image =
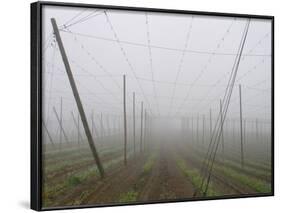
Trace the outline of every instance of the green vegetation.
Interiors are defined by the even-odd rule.
[[[119,201],[122,202],[129,202],[136,201],[137,199],[138,193],[136,191],[132,190],[128,192],[120,195],[120,197]]]
[[[245,185],[253,189],[258,192],[265,193],[266,193],[271,191],[271,184],[264,181],[260,180],[256,178],[251,177],[248,175],[243,174],[236,171],[232,169],[226,167],[222,167],[217,165],[214,165],[214,169],[218,171],[223,173],[226,176],[235,180],[239,181],[240,183]]]
[[[217,171],[230,178],[236,181],[253,189],[258,192],[265,193],[270,192],[271,190],[271,184],[266,182],[266,181],[259,179],[256,178],[250,175],[244,174],[241,171],[239,167],[239,171],[237,165],[236,165],[236,168],[230,168],[230,167],[226,165],[231,165],[234,167],[234,165],[238,163],[236,163],[232,161],[225,161],[226,164],[223,166],[217,163],[215,163],[213,167],[214,171]],[[254,171],[255,169],[247,167],[246,166],[246,170],[250,169],[249,171],[254,174],[259,175],[266,175],[266,173],[262,171]],[[196,156],[197,160],[199,160],[198,156],[197,158]],[[202,160],[199,161],[202,163]]]
[[[245,165],[244,168],[244,170],[248,172],[249,173],[250,173],[255,176],[257,176],[261,178],[265,178],[269,179],[271,174],[267,171],[262,170],[251,167],[250,167],[247,165]],[[228,160],[225,160],[224,162],[226,167],[229,168],[231,168],[237,170],[241,170],[241,165],[240,163],[236,161],[236,162]]]
[[[240,162],[235,161],[231,160],[225,160],[224,162],[224,166],[222,166],[221,161],[219,162],[215,162],[214,165],[214,170],[216,170],[219,172],[223,172],[222,174],[234,179],[242,184],[247,186],[253,189],[258,192],[264,192],[262,193],[270,192],[271,190],[271,185],[264,180],[261,180],[266,178],[269,179],[271,174],[266,171],[266,170],[254,168],[249,166],[249,164],[246,164],[244,169],[250,174],[246,174],[241,171]],[[192,157],[201,163],[202,163],[202,158],[201,160],[200,155],[193,154],[191,153]],[[255,163],[250,163],[253,164]],[[255,176],[257,177],[252,177]],[[255,178],[258,177],[260,178]]]
[[[51,183],[50,184],[48,180],[43,183],[43,194],[44,206],[48,206],[48,204],[53,204],[53,201],[55,201],[57,197],[58,197],[66,191],[68,191],[68,192],[79,185],[84,183],[85,182],[98,175],[97,166],[95,165],[89,165],[88,167],[81,171],[75,172],[73,172],[69,174],[63,179],[57,182]],[[109,161],[103,164],[104,168],[105,169],[118,164],[123,161],[123,157],[122,155]],[[132,156],[132,151],[128,153],[128,157]]]
[[[69,187],[75,186],[81,183],[81,178],[80,178],[76,176],[70,176],[67,180],[67,184],[65,185],[71,186]]]
[[[258,192],[265,193],[270,192],[271,190],[271,184],[266,182],[266,181],[256,178],[251,175],[244,174],[241,171],[240,167],[238,167],[236,162],[230,161],[226,160],[228,161],[225,161],[225,165],[223,166],[217,163],[215,163],[213,167],[214,171],[217,171],[230,178],[242,184],[243,185],[247,186]],[[249,168],[248,165],[245,169],[254,175],[261,175],[265,176],[267,175],[265,171],[257,170],[253,168]],[[199,158],[194,156],[194,157],[202,163],[202,160],[199,160]],[[234,168],[230,168],[230,164],[232,167]]]
[[[70,183],[75,183],[71,185],[69,186],[75,186],[83,182],[84,181],[88,180],[90,178],[95,177],[98,173],[97,169],[95,168],[91,168],[89,169],[84,171],[77,175],[71,176],[68,178],[68,183],[70,180]]]
[[[155,159],[155,155],[151,155],[146,162],[143,167],[143,174],[147,174],[151,172],[149,171],[151,171],[154,164]]]
[[[176,163],[178,167],[183,173],[186,176],[190,179],[195,188],[199,189],[202,181],[202,177],[198,170],[196,169],[188,169],[185,164],[185,163],[182,159],[178,158],[176,159]],[[220,193],[216,191],[213,186],[212,183],[209,183],[207,194],[207,196],[218,196],[219,194]],[[206,183],[204,183],[202,188],[204,189],[206,187]],[[202,191],[201,193],[203,193]]]

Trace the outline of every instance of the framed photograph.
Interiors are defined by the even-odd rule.
[[[274,195],[274,16],[189,11],[51,2],[37,2],[31,4],[31,208],[35,210],[45,210],[123,205],[131,205],[216,199],[270,196]]]

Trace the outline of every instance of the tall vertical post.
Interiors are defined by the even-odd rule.
[[[76,101],[77,107],[81,117],[82,122],[84,127],[85,133],[88,139],[88,142],[97,165],[99,171],[102,178],[104,177],[104,170],[97,151],[91,133],[87,120],[83,106],[80,98],[76,84],[74,79],[66,53],[62,42],[57,24],[54,18],[51,18],[51,21],[54,32],[59,48],[62,58],[63,62],[65,66],[66,72],[67,73],[74,97]]]
[[[126,77],[127,76],[123,75],[123,102],[124,118],[124,164],[127,165],[127,128],[126,111]]]
[[[202,134],[202,144],[204,144],[205,134],[205,115],[203,115],[203,121]]]
[[[236,140],[235,135],[235,120],[233,117],[232,122],[232,135],[233,143],[234,145]]]
[[[142,148],[143,138],[143,100],[141,103],[141,125],[140,140],[140,152],[142,152]]]
[[[212,110],[210,107],[210,139],[212,136]]]
[[[225,153],[224,146],[224,142],[223,127],[223,115],[222,106],[222,102],[220,99],[220,120],[221,132],[221,136],[222,150],[222,155],[223,161],[224,163]]]
[[[241,85],[239,85],[239,92],[240,108],[240,140],[241,146],[240,144],[241,152],[241,167],[244,168],[244,157],[243,142],[243,127],[242,118],[243,120],[242,115],[242,100],[241,89]]]
[[[193,121],[193,117],[191,117],[191,141],[192,145],[194,141],[194,128]]]
[[[256,130],[256,144],[259,140],[259,133],[258,130],[259,132],[258,124],[258,120],[257,118],[255,122]]]
[[[246,130],[247,132],[246,127],[247,129],[246,123],[246,119],[243,119],[243,134],[244,132],[243,137],[243,143],[245,146],[247,142],[246,142],[247,140],[246,137],[247,139],[246,135],[247,137]]]
[[[133,92],[133,145],[134,153],[134,157],[136,157],[136,147],[135,145],[136,141],[135,126],[135,92]]]
[[[196,136],[196,142],[198,146],[199,140],[199,113],[197,116],[197,123]]]
[[[180,133],[183,141],[184,139],[184,117],[181,117],[180,121],[181,119],[181,133]]]
[[[187,138],[189,135],[190,128],[189,117],[186,118],[187,130]]]

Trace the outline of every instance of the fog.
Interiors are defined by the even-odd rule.
[[[50,19],[54,17],[60,29],[60,33],[89,124],[95,138],[116,133],[121,141],[123,136],[123,75],[126,75],[126,92],[127,124],[129,141],[130,145],[133,133],[133,91],[136,98],[136,136],[139,141],[141,124],[141,102],[143,102],[147,118],[144,129],[156,137],[160,135],[185,135],[185,139],[193,142],[199,139],[207,144],[210,140],[212,129],[220,115],[220,100],[223,99],[239,47],[243,32],[248,19],[240,18],[222,17],[145,12],[75,8],[44,6],[43,11],[43,40],[42,44],[43,58],[43,120],[55,143],[61,140],[59,124],[54,112],[53,106],[57,111],[69,140],[75,141],[78,136],[77,127],[72,116],[72,111],[78,124],[79,120],[81,138],[85,138],[84,130],[78,116],[78,111],[56,40],[53,34],[53,30]],[[224,124],[224,131],[230,145],[233,141],[233,135],[239,137],[240,132],[239,83],[242,89],[242,105],[244,129],[249,140],[258,137],[263,137],[263,141],[270,142],[271,118],[271,26],[270,20],[251,19],[234,86]],[[49,143],[49,139],[45,133],[45,143]]]

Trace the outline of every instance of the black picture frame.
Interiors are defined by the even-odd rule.
[[[31,134],[31,184],[30,182],[31,190],[31,209],[39,211],[46,210],[70,209],[109,206],[134,205],[144,204],[163,203],[194,201],[211,200],[235,198],[274,196],[274,16],[227,13],[210,12],[167,9],[133,7],[86,4],[74,3],[47,2],[36,2],[31,4]],[[116,10],[130,11],[155,12],[179,14],[187,14],[228,17],[233,17],[257,19],[266,19],[271,21],[271,30],[272,28],[271,37],[271,84],[271,123],[271,132],[272,136],[271,147],[271,166],[272,174],[271,178],[272,186],[271,193],[265,193],[230,196],[225,196],[212,198],[208,197],[204,198],[196,198],[160,201],[154,202],[136,202],[121,204],[95,205],[86,205],[46,208],[42,208],[42,183],[42,145],[41,141],[42,135],[42,67],[42,32],[41,28],[42,20],[42,6],[56,6],[84,8],[98,8]]]

